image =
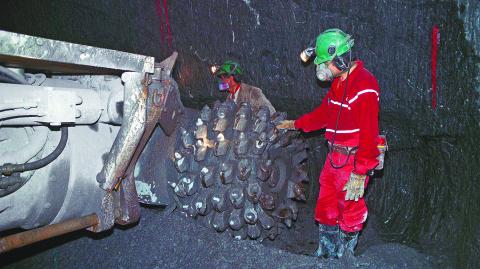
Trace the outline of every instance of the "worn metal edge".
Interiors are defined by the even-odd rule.
[[[95,47],[55,40],[0,30],[0,62],[13,62],[16,67],[34,68],[38,62],[46,69],[53,72],[75,72],[75,70],[84,73],[88,73],[90,69],[95,73],[102,73],[102,70],[107,73],[114,71],[128,71],[154,73],[154,57]]]

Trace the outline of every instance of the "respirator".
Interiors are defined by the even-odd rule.
[[[219,82],[218,85],[219,91],[227,91],[229,88],[229,84],[224,82]]]
[[[329,81],[333,80],[333,74],[331,70],[329,69],[325,63],[322,63],[316,66],[316,74],[317,78],[321,81]]]

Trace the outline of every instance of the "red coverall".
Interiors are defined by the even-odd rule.
[[[295,121],[295,128],[308,132],[326,128],[325,137],[331,144],[334,136],[338,112],[341,104],[342,107],[334,143],[338,145],[350,147],[358,147],[356,154],[350,156],[344,167],[337,169],[331,166],[329,159],[331,158],[335,167],[344,164],[347,159],[347,154],[331,150],[328,155],[319,179],[320,183],[320,190],[315,211],[315,218],[319,223],[327,225],[340,225],[340,229],[346,232],[356,232],[362,229],[368,213],[364,198],[359,199],[358,202],[345,200],[346,191],[342,191],[349,178],[352,171],[360,175],[364,175],[370,170],[375,168],[378,163],[377,157],[379,153],[377,146],[379,133],[378,124],[379,100],[379,86],[377,80],[369,71],[365,69],[362,61],[356,61],[357,66],[349,74],[345,98],[342,103],[341,99],[344,93],[346,79],[342,82],[339,76],[334,79],[330,89],[322,101],[321,105],[311,112],[302,116]],[[365,182],[365,188],[368,183],[368,175]]]

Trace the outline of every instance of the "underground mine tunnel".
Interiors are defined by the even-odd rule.
[[[275,1],[243,0],[47,1],[7,0],[1,2],[0,17],[0,267],[9,268],[185,268],[477,268],[480,261],[479,151],[480,89],[480,2],[471,0],[431,1],[317,1],[295,0]],[[319,243],[328,248],[315,217],[318,196],[320,171],[331,165],[326,156],[339,156],[352,163],[365,153],[359,145],[328,146],[328,141],[350,137],[338,128],[348,117],[359,118],[365,110],[374,113],[378,103],[378,132],[367,118],[370,132],[386,136],[387,146],[383,170],[368,169],[353,179],[363,182],[362,174],[370,174],[365,196],[369,214],[358,238],[354,256],[324,258],[315,256]],[[317,131],[305,132],[306,127],[295,120],[318,107],[324,100],[336,107],[332,130],[319,127]],[[234,88],[239,82],[260,88],[275,112],[257,103],[235,104],[246,87]],[[327,93],[350,80],[357,93],[336,103]],[[318,80],[326,69],[342,72],[333,82]],[[355,234],[342,218],[334,236]],[[360,70],[370,71],[368,87],[359,82]],[[323,37],[344,42],[332,47]],[[355,108],[367,95],[371,103]],[[303,128],[288,131],[280,126]],[[313,122],[320,122],[324,112]],[[236,98],[231,89],[239,90]],[[344,178],[350,182],[350,171]]]

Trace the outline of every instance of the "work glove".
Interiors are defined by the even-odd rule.
[[[358,201],[358,199],[362,198],[364,194],[364,189],[365,185],[366,175],[359,175],[352,172],[348,181],[345,185],[342,191],[346,191],[345,199],[346,201],[351,200],[353,200]]]
[[[295,130],[294,122],[296,122],[293,120],[284,120],[280,122],[276,127],[278,129]]]

